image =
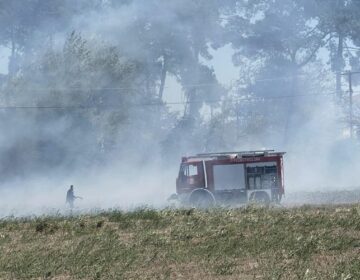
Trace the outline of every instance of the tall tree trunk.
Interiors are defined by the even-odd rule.
[[[150,78],[150,74],[149,63],[147,63],[145,73],[145,84],[146,92],[146,96],[148,99],[149,101],[151,98],[151,88],[150,84],[151,84]]]
[[[159,95],[158,93],[159,99],[161,102],[163,98],[163,96],[165,85],[167,73],[167,56],[165,55],[163,55],[163,62],[160,81]]]
[[[293,122],[294,106],[296,97],[298,94],[298,72],[299,70],[295,62],[294,63],[293,68],[291,72],[292,72],[291,85],[291,90],[290,97],[288,103],[288,109],[286,115],[284,137],[283,145],[286,147],[289,143],[293,132],[292,129],[294,125]]]
[[[15,39],[14,30],[12,27],[11,32],[11,54],[9,60],[8,68],[8,72],[10,79],[15,74],[16,70],[15,71],[16,65],[16,46]]]
[[[190,68],[193,72],[191,80],[192,85],[190,85],[190,89],[188,90],[187,91],[187,98],[188,102],[187,111],[188,115],[195,120],[198,119],[199,115],[199,111],[201,106],[201,103],[199,103],[197,91],[198,90],[197,85],[200,81],[200,77],[199,76],[200,72],[199,65],[199,56],[200,52],[199,49],[195,48],[194,51],[194,62],[193,60],[194,65]]]
[[[344,40],[343,36],[340,31],[339,35],[337,52],[335,65],[336,67],[335,72],[336,70],[336,93],[338,98],[340,99],[342,95],[341,82],[343,66],[343,48]]]

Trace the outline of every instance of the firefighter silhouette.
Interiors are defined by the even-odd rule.
[[[71,185],[69,190],[67,191],[66,200],[66,204],[68,204],[71,209],[74,208],[74,203],[76,199],[82,199],[81,197],[77,196],[74,195],[74,189],[73,185]]]

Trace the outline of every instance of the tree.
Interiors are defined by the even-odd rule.
[[[101,0],[95,0],[87,1],[81,0],[76,2],[68,0],[11,0],[13,1],[0,0],[0,23],[2,27],[0,31],[0,45],[10,48],[11,52],[9,60],[9,75],[12,76],[18,71],[21,63],[20,60],[34,52],[39,53],[48,47],[53,45],[53,37],[56,33],[61,32],[65,33],[74,16],[81,13],[85,13],[96,6],[100,5]]]
[[[138,88],[144,88],[146,100],[162,103],[168,75],[172,75],[182,85],[187,101],[183,115],[168,136],[164,142],[168,149],[173,150],[175,144],[179,151],[189,146],[187,141],[170,141],[170,139],[181,137],[183,138],[198,135],[196,132],[202,124],[200,109],[205,103],[213,106],[213,101],[218,99],[225,91],[218,83],[213,69],[208,66],[203,62],[212,58],[209,52],[210,45],[218,40],[220,26],[220,1],[215,0],[207,1],[201,0],[195,1],[183,0],[168,1],[153,0],[145,2],[139,1],[113,1],[113,7],[121,13],[128,14],[123,11],[128,11],[134,15],[131,19],[126,18],[119,26],[119,47],[125,50],[130,57],[143,63],[143,72],[139,75],[144,78],[143,85]],[[192,141],[204,144],[204,138]],[[181,142],[185,142],[180,149],[178,145]],[[126,38],[125,42],[121,38]]]
[[[23,50],[30,32],[31,32],[32,10],[32,6],[27,4],[33,3],[31,0],[21,1],[8,1],[4,0],[0,2],[0,24],[2,27],[0,33],[0,42],[3,46],[10,47],[11,53],[9,64],[9,74],[12,75],[18,70],[18,60],[19,52]]]
[[[6,158],[12,155],[19,161],[15,172],[26,173],[49,168],[53,169],[64,168],[85,167],[99,162],[115,153],[119,155],[135,148],[135,144],[123,145],[131,140],[127,132],[131,120],[138,144],[147,143],[148,130],[136,131],[140,124],[140,120],[135,121],[134,114],[134,107],[138,106],[141,99],[135,87],[140,67],[138,62],[125,58],[116,47],[99,42],[86,40],[79,33],[73,32],[68,37],[62,49],[49,49],[47,53],[38,56],[35,64],[30,67],[22,68],[21,73],[7,83],[4,93],[8,95],[7,102],[2,106],[23,106],[33,108],[29,110],[21,109],[8,110],[3,117],[4,121],[0,122],[1,127],[6,126],[5,119],[16,119],[18,124],[12,127],[20,136],[6,146],[6,150],[0,150],[0,154],[7,154]],[[148,110],[144,110],[141,120],[144,127],[152,119]],[[26,123],[32,133],[20,128]],[[18,139],[27,139],[20,143]],[[1,174],[5,177],[9,174]]]
[[[341,97],[341,75],[345,66],[344,57],[346,53],[346,46],[356,43],[356,37],[359,35],[357,31],[358,20],[357,20],[360,15],[360,11],[358,1],[337,0],[332,2],[321,0],[317,0],[315,9],[314,6],[307,10],[318,23],[318,28],[330,37],[327,45],[330,55],[329,61],[333,70],[336,74],[336,90],[338,97]]]
[[[308,1],[281,0],[269,1],[259,1],[246,2],[235,1],[236,9],[227,15],[226,36],[226,42],[230,42],[235,50],[234,60],[235,64],[248,63],[256,65],[250,84],[247,84],[248,90],[256,97],[265,98],[290,95],[286,103],[275,100],[270,107],[265,105],[264,112],[268,111],[272,115],[274,111],[278,112],[278,122],[283,119],[282,124],[285,128],[284,142],[286,143],[290,134],[288,130],[296,125],[291,123],[291,117],[299,107],[295,105],[296,96],[300,93],[299,78],[302,68],[315,61],[319,49],[325,46],[330,37],[328,33],[319,28],[319,22],[315,20],[313,16],[305,12],[305,8],[310,9]]]
[[[153,88],[153,91],[161,101],[163,96],[167,74],[169,73],[177,78],[179,82],[183,85],[187,95],[192,100],[203,101],[204,99],[201,94],[197,97],[195,91],[202,91],[198,88],[190,87],[187,86],[197,84],[210,83],[217,84],[214,74],[208,75],[212,71],[208,67],[201,63],[200,59],[212,59],[208,49],[210,44],[215,38],[219,28],[220,15],[218,7],[220,2],[216,0],[206,1],[202,0],[185,2],[179,0],[166,2],[158,0],[152,0],[145,3],[141,1],[121,1],[121,3],[113,0],[113,5],[119,9],[129,9],[135,14],[134,19],[129,22],[124,29],[119,25],[121,37],[127,38],[124,48],[130,47],[129,55],[141,61],[146,62],[149,75],[149,80],[155,81],[155,84],[149,86]],[[119,44],[122,46],[122,39]],[[190,112],[198,111],[195,109]],[[156,92],[154,88],[158,89]]]

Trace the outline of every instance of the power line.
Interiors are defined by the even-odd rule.
[[[327,93],[305,94],[287,95],[259,97],[243,97],[227,99],[206,100],[190,101],[168,102],[156,102],[134,103],[114,105],[56,105],[42,106],[12,105],[0,106],[0,109],[4,110],[9,109],[53,109],[57,110],[70,109],[78,109],[82,110],[87,109],[115,109],[124,107],[135,107],[158,106],[165,106],[178,105],[210,103],[236,103],[252,101],[267,101],[281,99],[286,99],[299,97],[328,96],[334,95],[336,93]]]
[[[346,46],[347,49],[356,50],[356,51],[360,51],[360,48],[358,47],[352,47]]]
[[[93,87],[68,87],[50,88],[41,87],[37,88],[31,88],[21,89],[20,87],[21,92],[28,92],[43,91],[48,92],[71,91],[119,91],[123,90],[136,91],[140,91],[140,88],[128,87],[103,87],[99,88]],[[208,83],[202,83],[184,84],[178,83],[179,86],[185,88],[196,87],[200,87],[223,86],[227,86],[234,87],[237,81],[232,81],[228,85],[214,82]],[[268,78],[254,79],[253,83],[254,82],[261,82],[272,81],[287,80],[291,79],[295,76],[282,76],[284,77]],[[307,76],[304,74],[298,74],[297,77],[302,77]],[[172,88],[172,86],[166,86],[163,88]]]

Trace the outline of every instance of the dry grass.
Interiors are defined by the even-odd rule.
[[[33,219],[16,219],[0,221],[0,279],[208,279],[360,279],[360,206],[341,206],[337,207],[304,207],[292,209],[257,209],[252,207],[240,209],[216,209],[207,211],[185,210],[169,210],[157,211],[149,209],[141,209],[131,212],[111,211],[97,214],[68,217],[44,217]]]

